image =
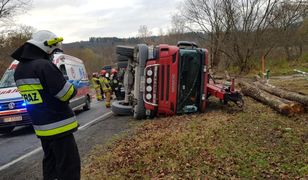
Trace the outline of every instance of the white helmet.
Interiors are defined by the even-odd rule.
[[[62,37],[58,37],[53,33],[49,31],[45,30],[41,30],[33,34],[31,39],[27,41],[29,43],[34,45],[38,47],[48,54],[51,54],[55,49],[59,49],[62,50],[62,43],[63,39]]]

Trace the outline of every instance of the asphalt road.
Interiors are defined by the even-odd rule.
[[[0,179],[12,179],[16,180],[23,179],[42,179],[41,163],[43,156],[39,139],[35,135],[33,129],[30,127],[18,127],[9,135],[0,135]],[[91,110],[83,112],[77,112],[77,118],[80,125],[79,130],[74,134],[77,142],[82,161],[96,144],[101,144],[106,142],[115,135],[129,129],[129,117],[114,117],[110,110],[105,108],[102,102],[93,101],[91,105]]]

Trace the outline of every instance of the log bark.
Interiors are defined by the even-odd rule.
[[[245,95],[252,97],[252,98],[261,102],[269,106],[275,110],[285,115],[291,116],[305,112],[304,111],[304,109],[302,105],[296,102],[287,100],[270,94],[256,87],[256,86],[243,81],[242,80],[239,84],[241,88],[242,93]]]
[[[298,102],[304,105],[304,106],[308,106],[308,96],[303,95],[293,92],[287,91],[277,87],[265,85],[259,82],[254,82],[255,85],[259,88],[269,93],[277,96],[284,99],[288,99],[289,100]]]

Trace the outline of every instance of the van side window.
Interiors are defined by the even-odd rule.
[[[59,68],[63,75],[66,80],[68,80],[68,77],[66,69],[64,64],[62,64],[62,66],[61,64]]]

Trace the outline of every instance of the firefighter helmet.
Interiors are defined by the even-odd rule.
[[[62,43],[63,39],[62,37],[58,37],[53,33],[49,31],[45,30],[40,30],[32,35],[31,39],[27,41],[29,43],[34,45],[38,47],[48,54],[52,54],[54,51],[55,50],[62,50]]]
[[[106,76],[104,75],[108,72],[105,70],[101,70],[100,75],[102,76]]]
[[[118,72],[116,69],[112,68],[111,73],[112,74],[117,74]]]
[[[92,77],[98,77],[98,73],[97,72],[93,72],[95,73],[92,73]]]

